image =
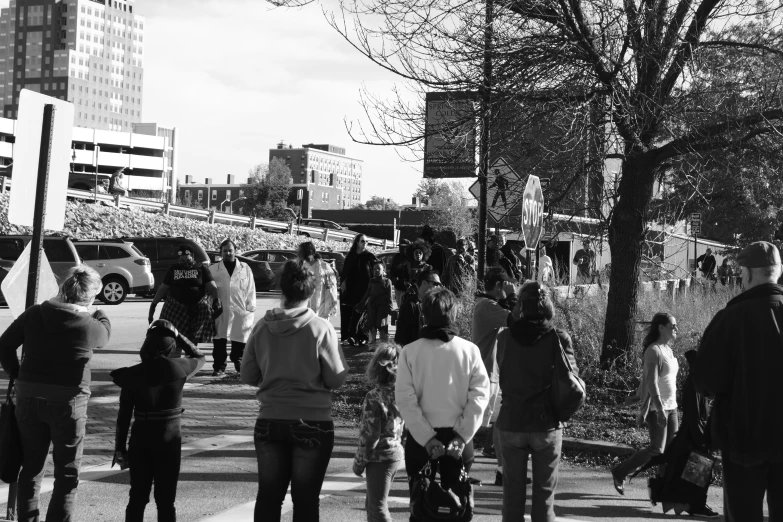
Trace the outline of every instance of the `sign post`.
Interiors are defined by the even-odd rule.
[[[695,277],[697,270],[697,262],[696,260],[698,256],[697,249],[697,237],[700,232],[701,217],[701,213],[694,212],[690,214],[690,219],[691,233],[694,238],[694,258],[693,273]]]
[[[536,251],[543,231],[544,211],[544,199],[540,181],[538,177],[534,175],[529,175],[523,195],[522,204],[522,213],[521,226],[527,252],[527,273],[528,279],[532,275],[530,269],[530,251]]]

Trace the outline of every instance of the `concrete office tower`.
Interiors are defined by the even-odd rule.
[[[2,117],[17,118],[19,91],[25,88],[72,102],[75,106],[74,126],[126,132],[131,132],[133,123],[141,122],[143,91],[143,54],[144,18],[135,13],[134,0],[10,0],[10,7],[0,10],[0,99],[2,103]]]

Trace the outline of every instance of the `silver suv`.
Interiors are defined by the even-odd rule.
[[[73,244],[84,263],[98,271],[103,281],[103,287],[98,297],[103,302],[108,305],[117,305],[123,302],[128,294],[147,293],[154,287],[154,279],[151,269],[150,260],[130,242],[119,239],[104,239],[100,240],[73,240]]]

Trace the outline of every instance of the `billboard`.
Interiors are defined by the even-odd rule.
[[[428,178],[456,178],[476,176],[476,126],[474,104],[475,94],[467,92],[449,92],[426,93],[425,146],[423,177]]]

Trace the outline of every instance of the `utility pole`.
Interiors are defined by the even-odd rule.
[[[489,170],[489,148],[491,115],[492,61],[493,19],[493,0],[486,0],[485,17],[485,36],[483,72],[483,80],[481,90],[481,121],[479,183],[480,189],[478,212],[479,223],[478,228],[478,278],[483,280],[485,269],[487,214],[487,178]]]

